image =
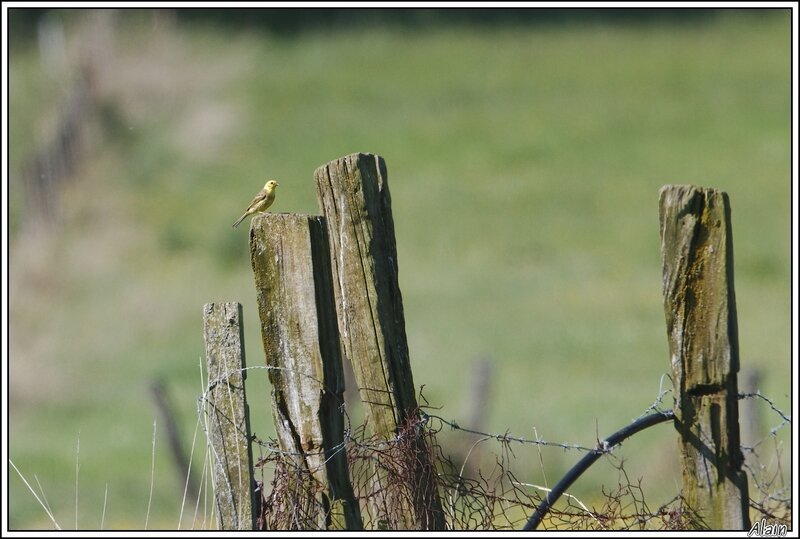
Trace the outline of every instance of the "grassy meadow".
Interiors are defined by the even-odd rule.
[[[183,21],[145,11],[116,12],[112,41],[97,69],[98,108],[87,155],[60,197],[59,215],[51,226],[24,223],[25,193],[18,180],[24,162],[51,128],[72,71],[44,72],[34,40],[23,40],[9,52],[10,320],[9,457],[39,492],[36,477],[61,528],[186,528],[192,519],[179,521],[183,484],[173,468],[160,418],[156,426],[154,466],[151,470],[155,408],[148,386],[162,379],[179,416],[185,448],[192,447],[203,360],[202,305],[210,301],[240,301],[243,305],[248,365],[264,364],[245,226],[233,231],[230,226],[268,176],[281,181],[273,211],[318,213],[312,172],[330,160],[358,151],[380,154],[387,162],[413,378],[437,414],[468,426],[472,365],[485,358],[494,365],[485,430],[590,446],[640,415],[656,398],[670,368],[661,290],[657,192],[663,184],[684,183],[719,188],[730,194],[734,234],[735,273],[742,369],[762,372],[761,391],[785,411],[790,407],[790,13],[722,13],[702,20],[642,24],[586,21],[553,25],[392,27],[356,26],[340,31],[312,30],[286,35]],[[674,428],[662,424],[627,442],[619,453],[631,478],[639,478],[652,508],[676,495],[680,487]],[[581,455],[575,452],[515,446],[520,480],[552,486]],[[10,528],[49,528],[52,523],[14,471],[9,472]],[[266,376],[258,370],[248,377],[254,432],[263,438],[271,434]],[[588,503],[602,502],[600,486],[617,486],[617,470],[601,461],[569,491]],[[63,16],[69,65],[75,65],[92,13],[84,11]],[[780,418],[760,406],[764,437]],[[194,473],[200,473],[204,441],[201,431],[196,442]],[[458,435],[443,431],[440,443],[456,443]],[[777,440],[789,444],[786,428]]]

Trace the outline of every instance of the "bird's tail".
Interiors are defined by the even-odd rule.
[[[246,213],[245,212],[232,226],[232,228],[237,228],[240,223],[246,218],[248,214]]]

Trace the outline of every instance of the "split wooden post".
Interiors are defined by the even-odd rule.
[[[733,274],[733,250],[729,198],[725,192],[691,186],[667,185],[660,190],[660,224],[664,303],[675,392],[675,422],[679,435],[682,470],[683,492],[689,506],[697,511],[711,529],[740,530],[750,528],[748,509],[749,502],[747,479],[742,470],[743,457],[740,446],[737,375],[739,368],[739,354]]]
[[[262,214],[253,219],[250,234],[250,246],[264,348],[272,387],[272,412],[280,447],[289,457],[295,467],[288,487],[297,506],[286,510],[296,512],[294,521],[301,529],[362,529],[360,513],[348,475],[347,461],[343,441],[344,420],[342,409],[344,382],[332,287],[327,236],[322,217],[294,214]]]
[[[379,439],[392,440],[406,423],[418,425],[418,409],[409,358],[405,329],[402,299],[398,282],[398,265],[391,202],[384,159],[376,155],[356,153],[331,162],[315,170],[318,200],[327,224],[339,330],[345,355],[352,363],[361,398],[365,405],[368,426]],[[414,442],[415,471],[407,484],[379,484],[372,500],[378,514],[373,516],[378,526],[410,527],[429,530],[444,529],[445,523],[436,483],[435,469],[422,435],[418,432]],[[410,520],[398,522],[385,513],[385,508],[401,509],[407,499],[411,499]]]
[[[246,376],[241,304],[235,302],[223,303],[206,303],[203,308],[205,345],[208,374],[208,389],[206,397],[207,432],[212,451],[214,488],[219,529],[228,530],[253,530],[255,526],[253,506],[255,489],[249,418],[244,383]]]

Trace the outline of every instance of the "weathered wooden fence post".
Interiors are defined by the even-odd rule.
[[[344,384],[332,286],[327,236],[322,217],[294,214],[263,214],[253,219],[250,235],[251,260],[254,273],[263,342],[272,386],[272,413],[280,446],[294,466],[287,489],[290,499],[282,510],[293,513],[289,526],[301,529],[362,529],[360,513],[349,478],[343,435],[344,422],[342,406]]]
[[[398,268],[394,229],[385,162],[380,156],[358,153],[328,163],[315,171],[318,200],[325,216],[330,242],[330,253],[339,329],[345,356],[351,361],[371,432],[380,439],[391,441],[406,422],[418,419],[418,408],[409,360],[402,301],[398,280]],[[405,479],[405,484],[382,484],[378,476],[372,500],[378,514],[373,516],[376,525],[435,530],[444,529],[445,523],[436,482],[436,472],[423,436],[418,432],[413,443],[415,464],[412,477]],[[398,521],[386,513],[387,509],[410,513],[405,521]]]
[[[725,192],[691,186],[666,185],[660,190],[660,224],[664,303],[675,392],[675,412],[681,456],[684,495],[689,506],[698,512],[710,528],[720,530],[749,529],[747,477],[742,471],[743,456],[740,447],[737,377],[739,356],[733,273],[733,250],[729,199]]]
[[[207,433],[211,447],[214,472],[213,476],[218,523],[221,530],[254,530],[254,484],[249,418],[244,385],[245,375],[245,356],[241,305],[235,302],[225,303],[206,303],[203,310],[206,357],[208,372],[208,390],[206,395]]]

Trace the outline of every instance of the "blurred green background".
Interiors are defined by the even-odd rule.
[[[408,337],[415,382],[438,414],[469,426],[474,367],[483,360],[492,365],[484,430],[589,446],[639,415],[655,400],[669,364],[662,302],[657,192],[664,183],[689,183],[726,190],[732,203],[742,373],[760,375],[759,389],[785,411],[790,406],[790,14],[788,10],[715,11],[601,10],[357,10],[118,10],[9,10],[9,18],[10,459],[48,502],[63,528],[174,528],[193,525],[186,514],[179,525],[183,482],[173,468],[164,428],[149,388],[160,379],[176,411],[184,448],[192,448],[203,356],[202,305],[212,300],[243,303],[248,364],[263,364],[246,229],[229,227],[269,176],[282,182],[272,211],[318,213],[312,171],[330,160],[358,151],[382,155],[388,167]],[[91,67],[94,102],[80,156],[45,211],[27,186],[32,156],[53,138],[83,64]],[[664,424],[627,441],[619,453],[631,478],[640,479],[652,509],[679,493],[674,429]],[[519,480],[551,486],[581,455],[575,452],[514,446]],[[50,521],[18,475],[8,478],[10,528],[49,528]],[[591,504],[620,479],[615,468],[601,461],[569,491]],[[255,434],[270,436],[267,377],[258,370],[248,378]],[[751,441],[763,438],[780,419],[760,405],[745,428]],[[439,439],[448,451],[464,443],[457,433],[443,432]],[[204,442],[201,431],[195,443],[194,472],[199,474]],[[769,445],[775,455],[789,439],[785,427]],[[155,467],[151,470],[153,422],[157,417]],[[789,470],[787,448],[776,461]]]

